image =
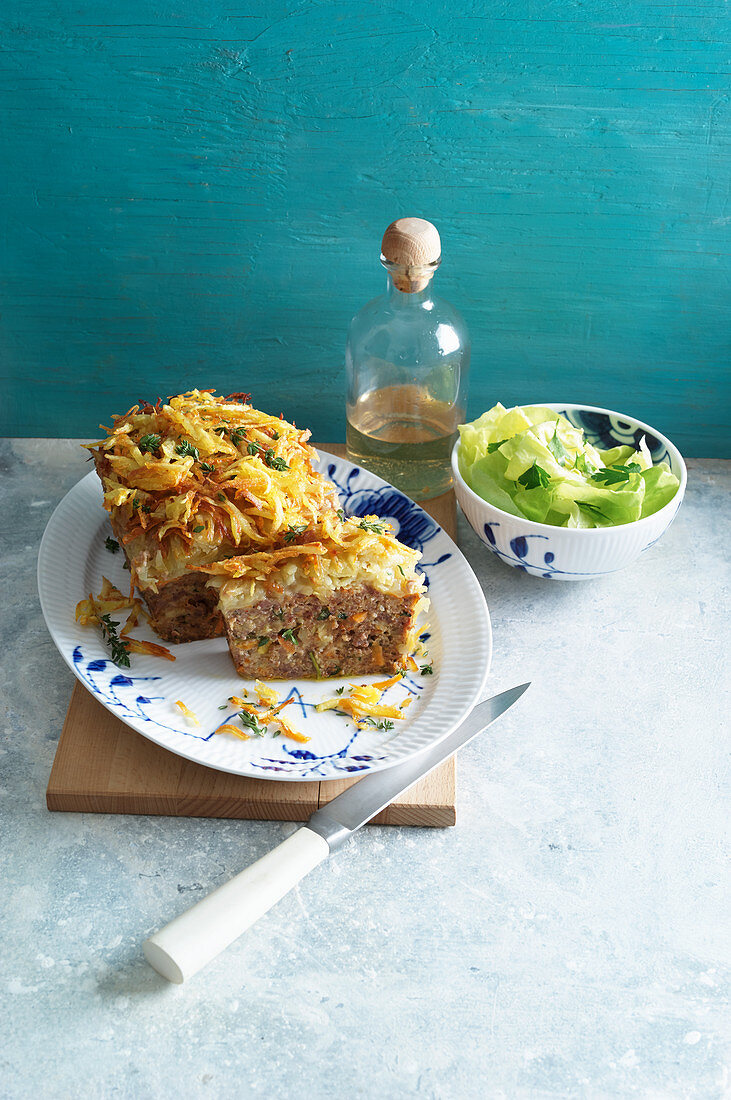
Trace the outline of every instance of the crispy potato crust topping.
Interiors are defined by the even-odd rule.
[[[86,446],[94,455],[103,484],[105,505],[130,552],[133,572],[144,588],[179,574],[185,566],[237,552],[283,544],[338,507],[336,491],[314,468],[315,452],[307,443],[310,433],[251,407],[244,394],[216,398],[212,391],[193,390],[156,405],[133,406],[126,414],[114,417],[106,438]]]

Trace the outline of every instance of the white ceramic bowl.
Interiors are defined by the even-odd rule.
[[[544,405],[564,415],[574,426],[583,430],[589,441],[600,449],[629,444],[636,446],[644,434],[654,463],[666,461],[680,482],[676,495],[657,513],[635,522],[606,528],[570,529],[544,524],[513,516],[485,501],[468,486],[461,475],[458,464],[459,439],[451,453],[455,492],[463,512],[480,539],[500,560],[513,567],[538,577],[567,580],[592,579],[624,568],[655,543],[669,527],[679,508],[686,488],[687,472],[682,456],[673,443],[650,426],[626,415],[587,405],[551,403]]]

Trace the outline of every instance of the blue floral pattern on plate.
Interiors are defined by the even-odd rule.
[[[157,727],[198,741],[207,742],[214,737],[219,726],[235,720],[237,712],[234,708],[220,715],[212,729],[197,731],[193,728],[187,730],[162,722],[147,711],[151,704],[165,701],[165,695],[141,694],[138,685],[162,680],[161,676],[133,676],[120,672],[117,666],[109,659],[85,656],[81,646],[76,646],[73,653],[73,661],[79,677],[94,694],[120,717],[151,724]],[[349,773],[369,770],[375,762],[387,759],[383,754],[365,753],[354,755],[350,750],[362,732],[350,723],[351,732],[344,745],[334,752],[319,755],[306,748],[292,748],[284,739],[272,740],[280,755],[251,762],[252,766],[263,773],[297,774],[302,778],[326,778],[331,771]],[[314,719],[316,712],[316,703],[305,701],[298,687],[291,687],[281,702],[291,699],[298,714],[298,724]],[[405,694],[417,698],[425,687],[408,674],[400,684]]]
[[[352,467],[345,478],[338,480],[336,464],[329,462],[327,468],[327,476],[338,488],[343,508],[347,515],[361,517],[374,514],[390,522],[396,537],[407,546],[424,554],[426,544],[441,531],[437,523],[418,505],[392,486],[385,484],[378,489],[362,486],[362,470],[358,467]],[[429,570],[448,560],[451,555],[448,551],[432,562],[422,560],[419,565],[429,588]]]
[[[75,623],[74,605],[86,592],[99,590],[103,574],[123,590],[129,581],[118,556],[103,548],[109,525],[101,506],[101,490],[94,472],[86,476],[69,492],[50,519],[39,553],[39,593],[46,622],[59,651],[78,677],[105,706],[129,726],[161,746],[193,761],[236,774],[294,780],[325,779],[382,768],[414,754],[453,729],[479,698],[489,666],[491,648],[489,617],[479,585],[460,552],[433,519],[413,502],[366,471],[325,453],[320,456],[320,469],[332,477],[340,491],[345,512],[355,515],[377,514],[391,522],[402,541],[425,554],[420,566],[431,589],[429,652],[435,671],[431,677],[412,672],[389,690],[388,703],[398,705],[408,697],[414,702],[394,729],[357,729],[349,717],[314,710],[320,701],[333,696],[339,685],[347,689],[348,680],[292,681],[275,685],[282,700],[291,699],[292,722],[312,740],[303,744],[275,735],[274,724],[265,737],[243,741],[215,733],[221,724],[236,718],[235,705],[224,700],[252,686],[236,677],[224,638],[172,647],[176,660],[170,663],[142,654],[134,654],[130,670],[114,666],[97,630]],[[475,643],[456,663],[443,663],[442,653],[460,651],[465,629]],[[199,717],[200,726],[186,719],[174,705],[180,699]],[[137,636],[155,639],[145,626],[140,626]]]

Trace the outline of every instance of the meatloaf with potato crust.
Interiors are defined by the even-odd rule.
[[[244,394],[215,397],[211,391],[194,390],[157,404],[134,406],[126,414],[114,417],[106,438],[89,445],[104,492],[104,506],[110,514],[113,531],[124,550],[133,580],[147,603],[155,631],[167,641],[180,642],[211,637],[224,631],[215,595],[194,567],[250,551],[280,546],[306,532],[326,515],[335,515],[339,503],[334,486],[315,469],[316,453],[307,443],[309,432],[252,408]]]
[[[415,569],[419,554],[400,543],[376,516],[328,519],[313,532],[309,542],[265,552],[233,557],[223,562],[197,567],[202,574],[210,574],[209,586],[217,592],[232,657],[239,675],[245,678],[274,679],[309,678],[399,671],[405,667],[418,638],[417,615],[428,604],[422,579]]]

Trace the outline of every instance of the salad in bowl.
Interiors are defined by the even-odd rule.
[[[683,498],[687,474],[682,457],[671,442],[650,426],[625,415],[592,406],[561,404],[520,406],[507,409],[499,403],[475,421],[462,425],[452,458],[456,495],[466,516],[486,546],[508,564],[538,576],[560,579],[585,579],[620,569],[652,545],[669,526]]]

